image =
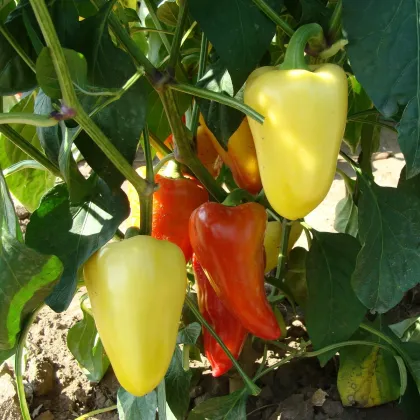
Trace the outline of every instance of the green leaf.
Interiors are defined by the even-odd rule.
[[[340,364],[337,381],[337,385],[340,395],[341,400],[344,406],[356,406],[365,408],[380,405],[397,399],[400,395],[401,385],[399,368],[393,354],[377,347],[359,345],[357,346],[343,347],[340,351]],[[376,336],[363,334],[359,334],[352,338],[357,339],[363,338],[370,341],[377,341]]]
[[[356,238],[357,238],[358,228],[358,209],[355,203],[351,194],[346,190],[346,196],[338,202],[335,211],[334,229],[338,232],[348,234]]]
[[[291,14],[298,23],[299,21],[299,26],[308,23],[318,22],[325,30],[327,30],[329,21],[332,11],[326,7],[326,2],[322,0],[302,0],[298,1],[294,0],[285,0],[285,5]]]
[[[50,293],[61,274],[63,270],[63,266],[60,260],[54,255],[42,255],[34,250],[27,247],[21,242],[21,236],[16,227],[16,217],[11,212],[12,201],[6,189],[3,176],[0,169],[0,199],[1,217],[0,282],[0,350],[8,350],[14,347],[23,321],[33,310],[37,308]]]
[[[200,335],[201,331],[201,326],[198,322],[193,322],[184,328],[179,331],[177,338],[177,344],[185,344],[192,345],[196,344],[197,340]]]
[[[62,96],[58,80],[51,57],[49,49],[44,47],[37,59],[36,66],[36,72],[38,84],[43,90],[45,94],[54,99],[60,99]],[[73,50],[63,48],[63,52],[69,69],[72,81],[82,88],[86,87],[87,81],[87,62],[83,55]]]
[[[420,344],[420,317],[415,317],[413,318],[409,318],[404,320],[400,322],[389,326],[393,333],[403,342],[415,342]]]
[[[354,75],[350,75],[348,78],[349,89],[348,104],[348,116],[372,108],[372,103],[370,99],[363,88]],[[344,137],[344,139],[352,151],[352,153],[355,153],[361,138],[363,123],[348,121],[346,127]]]
[[[359,176],[360,195],[358,204],[359,210],[359,232],[362,248],[357,258],[356,268],[352,280],[352,286],[358,297],[368,309],[383,313],[395,306],[402,298],[405,292],[414,286],[419,282],[420,264],[420,252],[418,246],[420,234],[420,200],[397,189],[380,187],[363,177]]]
[[[415,96],[408,104],[404,111],[400,122],[397,127],[398,131],[398,141],[406,161],[407,178],[411,178],[420,173],[420,136],[418,124],[419,124],[419,112],[418,103],[419,97]]]
[[[381,127],[371,124],[367,123],[362,126],[360,146],[361,146],[361,152],[358,160],[360,167],[364,173],[368,175],[373,179],[372,154],[378,151],[380,143],[380,139]],[[377,122],[378,116],[373,115],[366,118],[366,121]]]
[[[156,392],[154,391],[141,397],[136,397],[126,391],[122,387],[118,390],[117,397],[117,405],[119,417],[120,420],[156,420],[157,401]]]
[[[3,23],[7,18],[10,12],[14,10],[16,6],[14,1],[12,0],[2,0],[2,2],[0,6],[0,23]]]
[[[351,287],[351,276],[354,270],[357,253],[361,249],[358,241],[350,235],[319,232],[314,231],[314,240],[311,246],[306,262],[306,274],[308,290],[308,300],[305,315],[309,335],[316,349],[346,340],[355,332],[363,318],[366,311],[354,293]],[[334,352],[319,356],[321,365],[325,365],[328,360],[333,356]]]
[[[26,243],[31,247],[45,254],[54,252],[63,262],[64,270],[62,278],[47,301],[48,305],[54,310],[58,312],[65,310],[72,300],[77,285],[77,272],[92,254],[112,238],[120,224],[128,217],[129,209],[127,198],[120,190],[111,191],[102,181],[98,181],[96,192],[92,197],[77,205],[70,203],[67,188],[64,184],[57,185],[43,197],[40,206],[32,215],[26,234]]]
[[[109,360],[106,354],[96,328],[95,321],[90,310],[86,305],[86,294],[81,301],[81,307],[83,314],[83,319],[69,329],[67,337],[67,345],[70,351],[75,358],[90,381],[99,382],[105,374],[110,364]]]
[[[43,170],[25,169],[12,175],[7,178],[7,183],[9,188],[12,193],[28,210],[32,212],[37,208],[42,197],[54,184],[56,177],[49,172]],[[28,155],[10,141],[4,135],[0,134],[0,165],[4,168],[8,167],[20,161],[29,159]],[[22,124],[12,124],[11,127],[22,137],[38,149],[41,150],[40,143],[36,133],[36,127]],[[34,100],[35,94],[31,94],[23,99],[16,105],[12,108],[10,112],[20,112],[33,113],[34,109]]]
[[[166,1],[158,7],[157,12],[158,19],[165,24],[170,26],[172,27],[176,27],[178,18],[179,8],[176,2],[174,1]]]
[[[306,262],[308,251],[301,247],[295,247],[290,252],[288,256],[287,269],[286,275],[284,280],[285,290],[292,295],[298,305],[305,309],[308,297],[308,293],[306,279]]]
[[[399,105],[405,105],[416,95],[418,88],[418,53],[419,47],[418,30],[419,20],[417,15],[418,1],[393,1],[389,2],[381,0],[343,0],[343,23],[349,42],[346,48],[354,74],[362,85],[378,110],[387,117],[397,113]]]
[[[113,2],[107,2],[96,15],[81,22],[81,36],[84,41],[76,49],[85,55],[88,63],[90,84],[110,88],[121,88],[129,78],[133,76],[136,70],[129,56],[113,44],[108,31],[107,20]],[[118,100],[109,105],[93,117],[94,121],[114,145],[131,164],[133,162],[139,141],[146,119],[147,92],[150,88],[143,77]],[[87,134],[83,131],[74,142],[94,171],[113,188],[119,187],[125,179],[121,174]],[[106,99],[89,96],[81,96],[81,102],[86,111],[90,112]]]
[[[189,406],[189,394],[192,375],[192,370],[185,371],[183,367],[183,358],[182,351],[178,345],[177,345],[168,370],[165,376],[166,394],[167,403],[177,419],[184,418]],[[177,338],[177,344],[182,344],[194,345],[196,342],[201,332],[201,327],[197,322],[193,322],[183,329],[179,331]]]
[[[188,417],[188,420],[231,420],[246,419],[246,405],[247,393],[242,389],[225,396],[210,399],[200,404],[191,411]]]
[[[20,92],[25,92],[33,89],[37,84],[35,74],[21,58],[2,34],[0,34],[0,96],[13,95]],[[5,27],[15,39],[19,45],[32,60],[35,60],[35,53],[28,36],[21,16],[15,16],[13,11],[6,20]]]
[[[190,12],[214,47],[230,74],[235,92],[243,85],[249,75],[255,68],[268,48],[275,33],[275,24],[264,14],[258,8],[252,0],[231,0],[227,2],[223,0],[189,0]],[[280,12],[283,0],[266,0],[267,4],[271,6],[275,11]]]

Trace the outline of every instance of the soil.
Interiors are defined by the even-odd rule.
[[[119,387],[111,368],[99,384],[89,382],[67,348],[66,341],[68,329],[82,318],[79,302],[81,289],[66,312],[58,314],[46,307],[39,314],[28,335],[25,376],[25,390],[33,418],[39,420],[69,420],[96,409],[107,407],[116,403],[116,393]],[[404,416],[395,403],[369,409],[345,408],[341,404],[336,385],[336,378],[338,366],[337,360],[333,359],[322,370],[316,359],[302,359],[285,365],[263,377],[259,384],[263,392],[257,397],[249,397],[247,406],[248,418],[252,420],[325,420],[330,419],[403,420]],[[380,152],[374,156],[375,181],[382,186],[396,186],[404,161],[394,135],[383,130]],[[241,386],[236,375],[213,379],[207,370],[200,381],[191,391],[191,408],[211,397],[225,395]],[[321,231],[333,231],[335,205],[345,194],[343,181],[337,176],[326,199],[307,219],[308,224]],[[10,360],[0,368],[0,420],[16,420],[21,418],[13,381],[13,370]],[[420,301],[417,293],[411,293],[407,299],[392,312],[396,320],[420,313]],[[300,321],[294,318],[289,320],[287,343],[291,346],[300,337],[305,337],[306,332]],[[262,354],[256,340],[252,346],[250,342],[245,346],[243,358],[255,360]],[[25,230],[29,215],[23,207],[16,205],[23,231]],[[285,355],[274,348],[269,351],[268,365],[272,365]],[[118,420],[116,410],[90,418],[100,420]],[[349,167],[340,160],[339,166],[351,175]],[[250,373],[258,367],[254,362],[248,369]],[[298,244],[305,247],[305,240],[301,239]]]

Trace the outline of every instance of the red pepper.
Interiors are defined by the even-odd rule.
[[[156,175],[155,182],[159,184],[159,189],[153,194],[153,207],[152,236],[158,239],[167,240],[179,246],[184,253],[186,261],[189,261],[192,256],[192,250],[188,233],[188,224],[191,213],[199,206],[208,200],[208,193],[204,187],[195,179],[183,178],[174,179]]]
[[[226,308],[216,294],[195,255],[194,254],[192,263],[195,276],[198,301],[200,311],[203,316],[219,336],[235,358],[238,358],[245,342],[248,333],[237,318]],[[222,348],[208,331],[207,329],[203,327],[203,333],[205,354],[211,365],[212,369],[212,375],[215,377],[221,376],[231,368],[233,364]]]
[[[264,207],[256,203],[248,203],[233,207],[229,207],[213,202],[208,202],[197,208],[191,215],[189,229],[191,243],[193,250],[206,273],[217,295],[225,305],[239,320],[246,329],[255,335],[264,339],[277,339],[281,333],[275,316],[266,298],[264,284],[264,250],[263,245],[267,219]]]

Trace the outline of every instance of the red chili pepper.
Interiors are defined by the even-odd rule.
[[[155,182],[159,184],[159,189],[153,194],[153,207],[152,236],[158,239],[167,240],[179,246],[184,253],[186,261],[189,261],[192,256],[192,250],[188,233],[188,224],[191,213],[199,206],[208,200],[208,193],[204,187],[195,179],[183,178],[174,179],[156,175]]]
[[[281,333],[274,314],[266,298],[264,286],[264,251],[263,244],[267,218],[264,207],[256,203],[248,203],[233,207],[229,207],[213,202],[208,202],[197,208],[192,214],[190,219],[189,230],[192,248],[204,270],[209,275],[209,280],[218,296],[224,304],[239,320],[246,329],[255,335],[264,339],[277,339]]]
[[[203,316],[219,336],[235,358],[238,358],[245,342],[248,332],[242,325],[238,319],[226,308],[216,294],[195,255],[194,254],[192,263],[195,276],[198,301],[200,311]],[[216,377],[220,376],[227,372],[232,366],[232,362],[222,348],[204,326],[203,333],[205,354],[211,365],[212,369],[212,375]]]

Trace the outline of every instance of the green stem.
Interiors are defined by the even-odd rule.
[[[58,121],[50,116],[33,114],[21,112],[13,112],[7,113],[0,114],[0,125],[5,124],[25,124],[34,126],[39,127],[51,127],[57,125]]]
[[[252,395],[258,395],[260,391],[259,387],[255,385],[242,369],[237,361],[231,353],[224,343],[216,333],[213,328],[209,325],[191,299],[187,294],[186,298],[186,302],[188,306],[200,322],[208,331],[215,339],[222,348],[231,361],[238,371],[244,382]]]
[[[169,154],[163,157],[155,166],[153,170],[153,171],[155,175],[160,171],[165,164],[171,160],[174,160],[175,158],[173,153],[169,153]]]
[[[398,131],[395,127],[388,125],[388,124],[377,121],[374,121],[362,118],[348,118],[347,121],[358,122],[364,124],[372,125],[381,127],[386,128],[393,132],[397,133]]]
[[[334,42],[340,34],[341,33],[342,25],[342,0],[338,0],[335,7],[329,23],[329,28],[328,32],[330,39],[331,42]]]
[[[8,30],[1,22],[0,24],[0,32],[13,48],[20,57],[28,66],[32,71],[32,72],[36,73],[36,66],[32,59],[31,59],[21,47],[20,45],[13,36]]]
[[[178,17],[176,29],[174,37],[172,43],[170,52],[170,56],[167,67],[174,70],[177,63],[181,44],[181,40],[185,24],[187,20],[188,16],[188,0],[183,0],[185,1],[180,2]]]
[[[282,232],[280,246],[280,251],[278,257],[278,263],[276,271],[276,278],[281,280],[284,275],[284,271],[287,258],[287,253],[289,237],[292,224],[292,222],[285,218],[283,218],[282,223]]]
[[[205,71],[207,55],[208,41],[206,36],[203,31],[202,36],[200,50],[199,63],[198,67],[197,82],[203,77]],[[194,102],[192,113],[191,124],[191,131],[194,138],[196,136],[199,118],[199,109],[197,101]]]
[[[61,178],[63,177],[58,167],[52,163],[49,159],[30,143],[26,140],[17,132],[8,125],[0,125],[0,132],[14,144],[34,160],[43,166],[55,176]]]
[[[47,170],[45,167],[38,162],[34,160],[23,160],[21,161],[16,163],[3,170],[3,175],[5,178],[25,169],[30,169]]]
[[[284,61],[279,68],[282,70],[299,69],[310,70],[306,62],[304,54],[305,48],[309,40],[313,40],[316,45],[324,44],[324,37],[322,27],[316,23],[304,25],[298,28],[292,37],[287,48]]]
[[[217,201],[222,202],[226,197],[226,192],[217,183],[195,154],[188,136],[186,126],[182,123],[172,90],[164,88],[158,92],[165,110],[177,147],[179,155],[176,159],[188,167]]]
[[[264,0],[253,0],[254,2],[260,10],[287,34],[292,37],[295,32],[290,25],[279,16]]]
[[[149,131],[149,136],[151,145],[155,150],[164,156],[172,153],[172,150],[164,143],[153,133]]]
[[[75,93],[67,63],[47,7],[44,0],[30,0],[36,18],[50,52],[65,104],[69,107],[73,108],[76,112],[75,120],[86,132],[116,167],[134,187],[139,194],[149,195],[153,193],[153,186],[140,177],[112,143],[89,117],[80,104]]]
[[[264,121],[264,117],[252,108],[241,102],[227,95],[215,92],[210,91],[206,89],[201,88],[187,84],[181,83],[173,83],[168,85],[169,88],[178,91],[192,95],[198,97],[210,100],[229,106],[242,112],[262,124]]]
[[[144,32],[144,31],[148,32],[152,32],[159,33],[159,32],[167,34],[173,36],[174,34],[173,32],[165,30],[160,30],[155,28],[147,27],[132,27],[130,30],[131,34],[133,34],[139,32]]]
[[[166,394],[165,383],[165,379],[163,378],[161,382],[159,384],[157,388],[158,411],[159,420],[166,420],[167,416],[166,415]]]
[[[117,405],[113,405],[105,408],[94,410],[90,412],[76,418],[75,420],[85,420],[89,419],[89,418],[97,415],[100,414],[112,411],[117,409]]]
[[[183,345],[182,356],[183,360],[182,361],[182,366],[184,371],[189,371],[189,361],[190,349],[190,345],[186,344]]]
[[[140,204],[140,234],[145,235],[150,235],[152,228],[152,221],[153,199],[153,194],[151,194],[146,196],[142,195],[139,196]],[[154,184],[153,164],[151,155],[151,151],[147,124],[143,131],[144,148],[144,152],[146,161],[146,179],[150,185]]]
[[[33,311],[31,315],[30,314],[25,322],[20,334],[17,344],[17,348],[15,356],[15,372],[17,392],[20,406],[21,413],[24,420],[31,420],[31,416],[29,410],[26,399],[25,394],[23,382],[23,374],[24,370],[23,359],[23,352],[27,336],[31,326],[35,319],[38,313],[43,306],[42,303],[37,309]]]
[[[377,110],[375,109],[370,109],[362,111],[349,115],[348,114],[348,118],[352,118],[367,117],[373,115],[377,115],[379,114]]]
[[[160,31],[159,34],[163,44],[165,47],[169,54],[171,50],[171,46],[166,35],[162,30],[163,29],[159,19],[158,19],[154,4],[153,4],[151,0],[144,0],[144,3],[148,10],[153,22],[156,27]]]

